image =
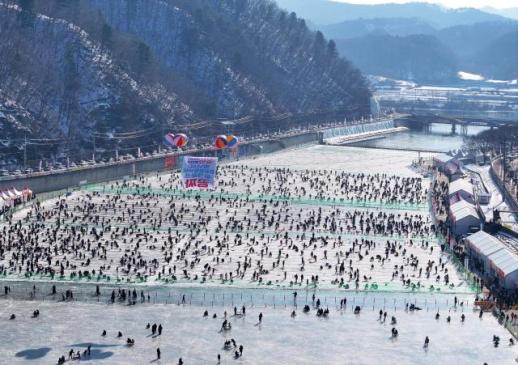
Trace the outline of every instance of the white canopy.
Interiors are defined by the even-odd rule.
[[[473,195],[473,187],[471,183],[464,179],[459,179],[454,181],[449,184],[449,194],[451,195],[456,193],[460,191],[464,191],[470,194],[471,195]]]
[[[512,253],[507,249],[502,249],[490,255],[488,258],[490,262],[490,266],[496,271],[500,278],[504,278],[508,275],[518,270],[518,257]]]
[[[456,222],[467,217],[471,216],[479,220],[479,216],[475,206],[463,200],[459,200],[459,201],[455,203],[450,206],[450,210],[453,217]]]
[[[483,256],[488,257],[498,251],[505,249],[505,245],[499,240],[495,237],[483,231],[479,231],[467,237],[466,240],[469,244],[471,248],[479,254]]]

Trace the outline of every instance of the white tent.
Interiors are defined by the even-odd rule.
[[[454,181],[449,184],[449,198],[458,200],[462,199],[474,204],[474,192],[473,185],[468,181],[464,179],[459,179]]]
[[[450,206],[450,214],[452,222],[453,229],[456,235],[461,235],[466,234],[471,231],[471,229],[480,225],[480,219],[477,211],[475,206],[463,200],[461,200]]]
[[[474,253],[478,255],[486,258],[492,254],[506,247],[502,242],[495,237],[483,231],[479,231],[475,233],[468,236],[465,241],[468,243],[468,248]]]
[[[2,191],[0,195],[3,200],[5,205],[8,206],[12,206],[13,204],[13,200],[10,195],[6,192],[4,191],[3,193]]]
[[[443,154],[438,154],[434,156],[433,157],[433,161],[436,166],[441,165],[443,165],[449,162],[455,158],[446,154],[442,153]]]
[[[491,273],[496,277],[497,277],[501,285],[507,288],[514,288],[518,287],[518,257],[506,248],[495,252],[488,257],[490,269]]]

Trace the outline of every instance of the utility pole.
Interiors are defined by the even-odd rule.
[[[93,139],[93,161],[95,164],[96,158],[96,139],[95,132],[94,130]]]
[[[27,137],[25,134],[24,141],[24,168],[26,168],[27,164]]]

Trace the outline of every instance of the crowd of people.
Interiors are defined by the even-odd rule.
[[[436,229],[425,209],[416,208],[426,199],[427,188],[421,179],[382,175],[352,174],[334,171],[251,168],[230,165],[219,168],[217,191],[189,192],[182,190],[179,174],[149,176],[130,181],[121,181],[97,187],[91,191],[81,191],[47,202],[34,204],[32,208],[21,211],[0,228],[0,273],[21,276],[43,275],[67,279],[146,280],[236,283],[293,286],[333,286],[356,288],[394,283],[413,288],[458,284],[447,258],[436,243]],[[378,204],[374,207],[357,206],[356,201]],[[412,205],[408,208],[394,209],[393,203]]]

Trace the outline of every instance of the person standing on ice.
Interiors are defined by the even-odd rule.
[[[429,344],[430,341],[428,336],[426,336],[424,344],[424,348],[428,348]]]
[[[157,351],[157,360],[160,360],[161,358],[161,352],[160,348],[157,348],[156,353]]]

